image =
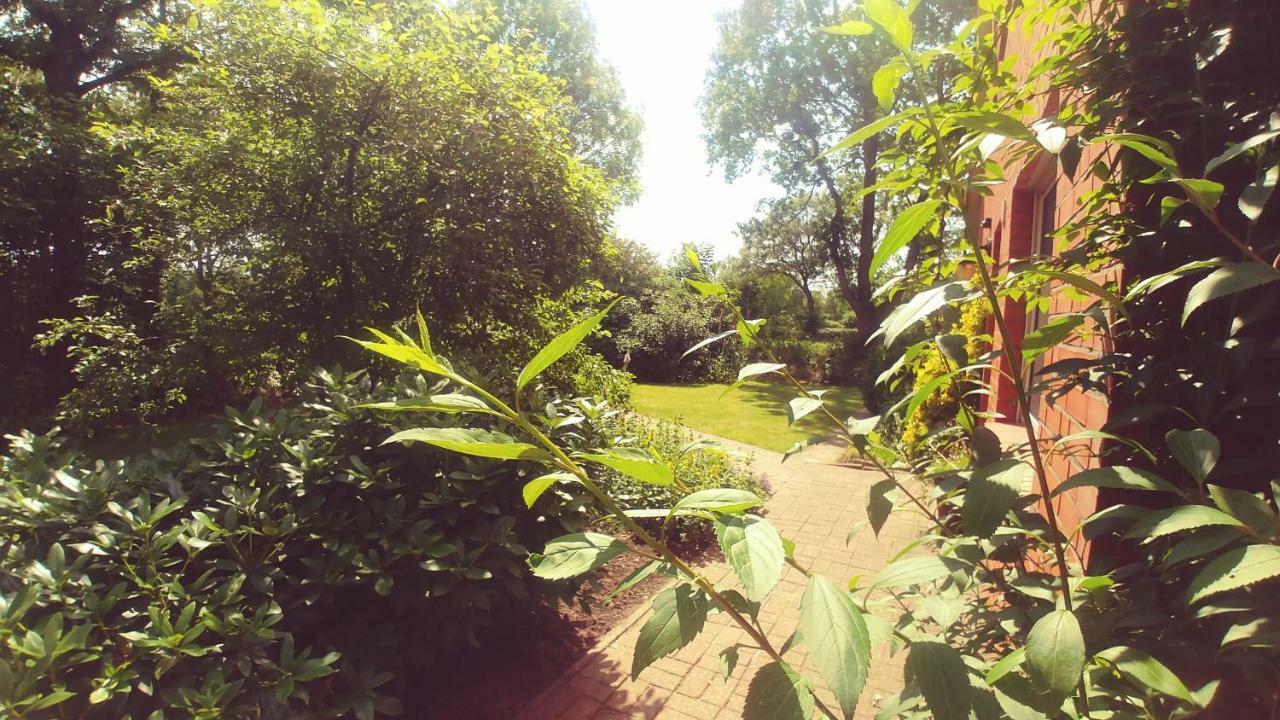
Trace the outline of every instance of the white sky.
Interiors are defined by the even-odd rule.
[[[641,174],[641,196],[635,204],[620,209],[615,217],[619,235],[641,241],[664,259],[686,242],[712,242],[719,258],[738,249],[740,242],[735,233],[736,224],[751,218],[758,200],[779,192],[763,175],[746,176],[731,184],[724,182],[722,170],[708,166],[697,104],[718,38],[715,17],[718,10],[735,5],[737,0],[587,0],[597,27],[599,53],[617,68],[629,102],[644,115],[644,144]]]

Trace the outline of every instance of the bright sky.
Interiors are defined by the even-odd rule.
[[[597,26],[599,53],[618,69],[629,102],[643,113],[645,127],[640,199],[631,206],[620,209],[615,218],[619,235],[643,242],[664,259],[686,242],[712,242],[719,258],[739,248],[735,225],[752,217],[757,200],[779,192],[765,176],[746,176],[731,184],[724,182],[722,170],[709,167],[701,135],[702,127],[698,104],[710,58],[717,43],[716,12],[736,4],[737,0],[587,0]]]

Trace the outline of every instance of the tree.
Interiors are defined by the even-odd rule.
[[[870,263],[877,234],[877,165],[882,139],[875,133],[847,154],[828,155],[823,152],[854,131],[883,116],[894,101],[892,90],[876,82],[876,71],[895,54],[887,42],[874,36],[851,38],[824,33],[823,29],[854,18],[854,4],[808,0],[744,0],[741,7],[722,16],[720,42],[707,78],[703,109],[709,155],[731,180],[757,164],[763,164],[775,181],[792,193],[822,191],[829,201],[822,237],[842,297],[855,314],[857,336],[866,339],[877,325],[870,274]],[[939,38],[970,10],[967,4],[956,1],[918,8],[918,35]]]
[[[564,85],[564,92],[569,102],[565,112],[575,155],[600,170],[626,200],[634,200],[638,187],[638,167],[641,151],[642,118],[628,104],[615,69],[598,55],[594,23],[583,0],[464,0],[459,7],[483,16],[490,35],[497,41],[529,51],[531,57],[541,57],[538,68]]]
[[[760,272],[782,276],[791,281],[804,297],[806,308],[805,330],[811,334],[818,332],[820,319],[812,285],[824,276],[830,265],[823,234],[823,215],[827,214],[819,198],[811,194],[804,197],[788,197],[762,202],[763,215],[739,225],[739,233],[744,243],[743,252],[747,264]]]

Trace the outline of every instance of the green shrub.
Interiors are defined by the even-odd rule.
[[[699,440],[697,434],[677,422],[652,419],[632,414],[616,414],[613,419],[609,445],[652,449],[663,461],[670,464],[678,481],[693,492],[715,488],[729,488],[753,491],[765,497],[769,491],[758,483],[741,457]],[[675,486],[659,486],[645,483],[604,467],[599,467],[597,474],[601,484],[624,509],[670,508],[688,493]],[[682,539],[698,542],[710,539],[710,525],[697,519],[677,518],[668,529],[669,534],[674,532]]]
[[[197,718],[336,717],[393,714],[415,677],[549,587],[527,574],[527,550],[564,531],[577,529],[589,504],[567,492],[549,493],[529,513],[519,490],[535,465],[458,456],[422,445],[382,444],[407,418],[360,408],[365,403],[423,397],[435,385],[414,374],[375,384],[366,373],[319,373],[294,408],[264,413],[262,400],[209,424],[200,437],[148,455],[108,462],[85,457],[59,434],[11,436],[11,451],[0,460],[0,707],[6,717],[149,718],[156,711]],[[579,403],[541,403],[545,431],[569,444],[607,437],[583,418]],[[458,416],[413,412],[413,425],[451,426]]]

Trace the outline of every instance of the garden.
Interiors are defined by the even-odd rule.
[[[641,152],[655,143],[597,35],[586,0],[458,0],[440,3],[328,0],[9,0],[0,6],[0,424],[0,716],[27,719],[744,717],[750,720],[829,718],[1280,718],[1280,430],[1277,426],[1280,282],[1280,85],[1265,80],[1280,61],[1280,6],[1261,0],[1151,3],[741,0],[719,12],[698,108],[708,164],[730,180],[762,172],[777,191],[735,222],[736,252],[696,239],[665,256],[619,232],[617,214],[647,192]]]

